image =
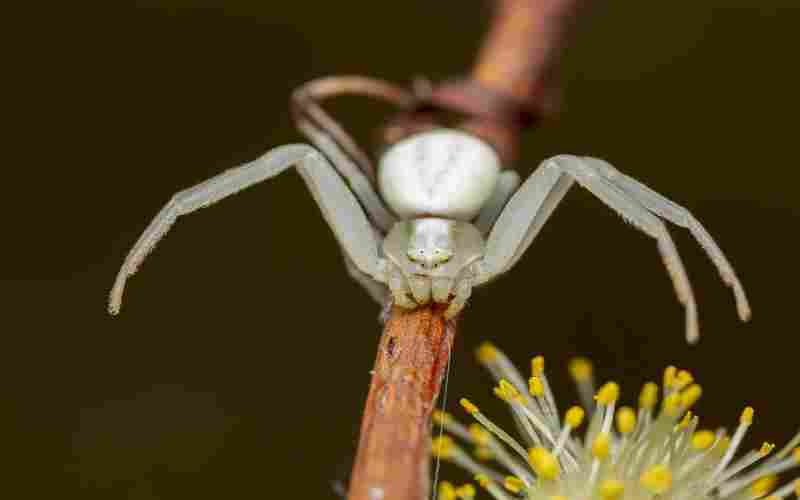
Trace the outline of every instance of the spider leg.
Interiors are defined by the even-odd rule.
[[[651,212],[679,226],[688,229],[716,267],[724,283],[732,289],[736,302],[738,315],[742,321],[747,321],[751,315],[751,311],[745,291],[732,266],[712,237],[699,221],[685,208],[675,203],[633,178],[617,170],[606,161],[594,158],[585,157],[584,160],[595,167],[597,172],[602,175],[610,182],[630,195]]]
[[[512,170],[505,170],[500,173],[494,192],[481,210],[476,219],[474,224],[482,234],[487,235],[507,203],[519,186],[520,182],[520,178],[516,171]]]
[[[506,271],[526,248],[569,188],[570,182],[561,180],[563,174],[576,181],[637,228],[657,240],[658,248],[674,286],[678,298],[686,310],[686,333],[688,341],[695,342],[699,335],[696,306],[691,285],[677,250],[663,222],[623,191],[598,174],[589,164],[575,156],[561,155],[545,161],[523,185],[507,206],[490,235],[479,281],[486,281],[497,273]]]
[[[377,242],[373,229],[353,194],[325,157],[308,145],[297,144],[283,146],[273,149],[254,161],[226,171],[202,183],[178,193],[163,207],[130,250],[117,276],[109,297],[109,312],[115,314],[120,310],[126,279],[134,273],[148,254],[165,234],[178,217],[212,204],[249,187],[273,177],[294,165],[305,182],[346,255],[358,270],[365,274],[378,277],[380,265]]]
[[[339,172],[348,182],[375,226],[381,229],[384,234],[388,233],[397,219],[386,207],[376,191],[376,172],[371,160],[339,123],[328,114],[319,104],[322,99],[349,94],[366,96],[385,101],[404,109],[410,107],[414,101],[414,95],[402,88],[385,81],[356,76],[337,76],[317,79],[304,84],[293,92],[291,99],[291,110],[297,127],[308,139],[312,143],[330,159]]]
[[[297,117],[296,122],[297,128],[329,159],[340,174],[346,181],[360,202],[371,222],[385,234],[389,231],[397,220],[395,216],[389,212],[372,183],[351,159],[344,153],[330,136],[311,122]]]

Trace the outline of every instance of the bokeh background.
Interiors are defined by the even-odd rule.
[[[173,193],[283,143],[300,140],[287,114],[287,96],[300,83],[323,74],[361,73],[403,82],[418,74],[437,79],[466,72],[489,17],[481,0],[376,2],[349,0],[330,2],[148,0],[136,2],[33,4],[5,16],[4,108],[6,157],[0,206],[4,215],[0,296],[3,306],[3,470],[0,491],[9,498],[153,499],[274,497],[336,498],[335,483],[346,483],[379,332],[376,306],[346,275],[333,237],[296,174],[286,175],[181,220],[130,284],[122,316],[112,319],[105,312],[105,297],[119,264],[148,221]],[[561,119],[527,135],[518,169],[526,175],[546,156],[566,152],[601,156],[691,209],[722,245],[748,289],[755,315],[750,325],[738,324],[732,298],[690,235],[673,231],[695,286],[704,336],[699,346],[688,347],[683,340],[683,317],[653,243],[583,191],[570,193],[523,260],[507,277],[477,291],[461,323],[449,386],[448,406],[459,415],[457,398],[468,395],[495,415],[503,414],[471,353],[481,340],[491,339],[524,367],[532,354],[544,353],[562,406],[576,399],[564,366],[575,353],[594,358],[600,380],[619,379],[629,400],[669,362],[692,369],[707,391],[697,411],[707,426],[733,425],[745,403],[758,410],[753,440],[785,441],[800,425],[797,395],[800,190],[797,157],[799,7],[790,0],[640,2],[596,2],[580,20],[558,70],[565,100]],[[331,108],[364,142],[388,110],[347,98]]]

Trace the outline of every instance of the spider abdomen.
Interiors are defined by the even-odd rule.
[[[441,129],[412,136],[392,146],[382,157],[379,166],[379,187],[384,198],[397,215],[404,219],[409,219],[422,216],[431,216],[457,220],[468,221],[474,218],[491,195],[495,187],[500,169],[500,160],[494,150],[478,138],[460,131],[448,129]]]

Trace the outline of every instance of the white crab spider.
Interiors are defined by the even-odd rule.
[[[119,312],[125,282],[178,217],[211,204],[296,166],[341,246],[350,273],[380,302],[387,300],[387,287],[395,303],[407,309],[431,302],[449,303],[445,314],[451,318],[463,308],[473,288],[509,270],[524,253],[574,181],[583,186],[636,227],[654,238],[686,313],[686,331],[689,342],[698,339],[697,311],[691,286],[675,246],[661,218],[690,230],[717,268],[724,282],[733,290],[740,319],[747,320],[751,314],[747,299],[735,272],[713,239],[691,213],[601,160],[588,157],[561,155],[545,160],[521,186],[516,172],[502,169],[496,152],[480,139],[458,130],[441,129],[413,135],[390,147],[381,158],[378,173],[380,196],[368,178],[324,135],[308,134],[324,155],[312,146],[301,144],[277,147],[254,161],[225,172],[194,187],[177,193],[148,226],[125,260],[111,292],[109,307],[112,314]]]

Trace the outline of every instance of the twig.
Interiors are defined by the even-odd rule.
[[[360,440],[348,496],[349,500],[414,499],[427,498],[429,494],[429,480],[430,416],[436,402],[449,360],[455,334],[455,323],[443,319],[444,306],[439,305],[419,308],[410,312],[394,307],[381,337],[362,423]]]
[[[568,19],[573,17],[580,0],[498,0],[492,24],[469,77],[428,88],[418,84],[416,94],[421,105],[394,118],[383,130],[383,140],[390,144],[406,135],[436,126],[437,111],[456,112],[466,117],[460,126],[493,144],[507,166],[515,159],[521,132],[536,123],[553,108],[554,94],[549,75],[563,41]],[[437,398],[455,334],[455,322],[444,322],[440,306],[430,306],[408,312],[393,307],[381,339],[362,423],[359,445],[348,494],[348,500],[418,500],[429,498],[429,460],[430,416]]]

